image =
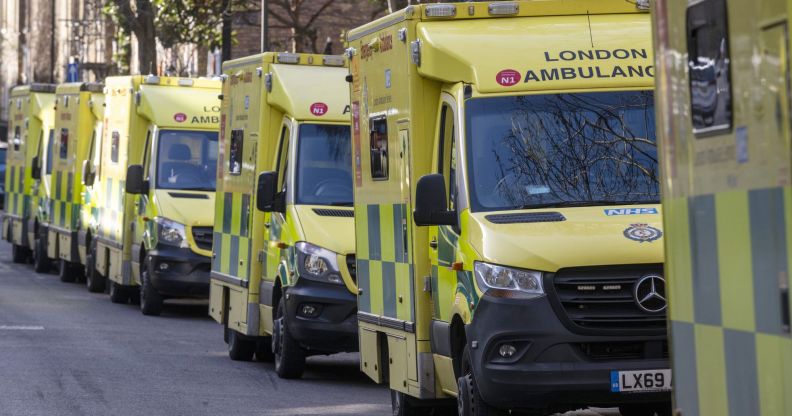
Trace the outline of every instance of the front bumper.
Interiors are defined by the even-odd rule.
[[[159,294],[165,297],[180,298],[208,298],[211,263],[211,258],[197,254],[188,248],[170,247],[159,245],[156,249],[148,252],[149,264],[149,272],[152,284]]]
[[[345,286],[319,282],[303,278],[298,280],[294,286],[287,288],[285,304],[289,332],[292,337],[309,350],[319,353],[351,352],[358,350],[357,321],[357,297],[348,291]],[[311,315],[306,315],[303,310],[305,306],[313,307],[315,312]]]
[[[654,392],[627,394],[611,392],[611,371],[667,369],[671,367],[666,355],[666,335],[637,335],[615,336],[580,335],[572,332],[561,323],[546,296],[529,300],[499,297],[486,294],[480,299],[472,322],[466,329],[474,375],[483,399],[492,406],[503,408],[564,408],[587,405],[609,405],[633,403],[670,402],[670,392]],[[504,341],[514,345],[517,351],[510,359],[501,358],[498,351]]]

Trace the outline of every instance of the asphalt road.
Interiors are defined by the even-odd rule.
[[[205,304],[169,304],[161,317],[144,317],[134,305],[113,305],[106,294],[90,294],[82,284],[62,284],[54,274],[35,274],[30,266],[10,263],[10,245],[0,242],[0,415],[347,415],[390,415],[390,401],[387,389],[372,383],[358,369],[357,354],[348,354],[309,358],[306,373],[302,380],[283,380],[277,377],[272,364],[253,362],[233,362],[228,357],[220,326],[208,318]],[[614,416],[618,412],[572,412],[566,416]]]

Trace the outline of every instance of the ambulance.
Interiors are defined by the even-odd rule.
[[[49,221],[49,176],[52,171],[51,159],[54,130],[54,118],[55,84],[32,84],[12,88],[9,100],[9,132],[5,186],[6,194],[3,227],[4,238],[12,245],[12,260],[16,263],[24,263],[42,253],[42,244],[46,238],[45,227],[39,227]]]
[[[85,227],[82,216],[83,202],[83,164],[93,150],[93,146],[96,141],[95,127],[97,120],[95,107],[101,107],[103,103],[101,98],[104,84],[88,83],[67,83],[56,86],[54,135],[50,146],[52,150],[47,164],[50,186],[49,212],[51,216],[49,223],[40,225],[42,238],[37,240],[36,248],[40,250],[35,253],[34,269],[40,273],[48,271],[52,259],[57,261],[59,278],[65,282],[73,282],[84,277],[85,250],[80,250],[78,234],[86,236]]]
[[[413,5],[347,33],[351,86],[358,311],[361,370],[375,381],[390,386],[394,414],[408,415],[455,397],[460,416],[515,411],[548,414],[588,406],[619,407],[623,416],[670,415],[671,374],[668,360],[663,240],[653,98],[654,72],[650,16],[644,2],[564,0]]]
[[[217,173],[216,213],[210,298],[210,316],[223,325],[230,358],[236,360],[274,361],[277,374],[285,379],[301,377],[307,356],[357,350],[357,314],[353,231],[351,137],[349,123],[349,94],[343,56],[268,52],[224,63],[220,154]]]
[[[220,84],[217,80],[150,76],[108,77],[105,81],[105,105],[98,169],[90,174],[95,177],[94,187],[98,219],[90,233],[86,263],[90,265],[87,272],[89,281],[106,279],[112,303],[140,302],[141,312],[146,315],[160,315],[165,298],[206,297],[208,292],[214,206],[215,173],[218,151],[219,100]]]
[[[679,416],[716,415],[792,416],[792,273],[792,121],[790,117],[790,2],[779,0],[706,0],[683,2],[663,0],[653,2],[657,51],[657,116],[662,172],[664,221],[667,233],[666,240],[670,334],[674,380],[674,412]]]

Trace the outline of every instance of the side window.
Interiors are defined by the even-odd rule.
[[[697,136],[731,129],[732,119],[732,103],[730,77],[730,64],[726,0],[704,0],[688,7],[686,23],[691,109],[693,131]]]
[[[455,178],[456,164],[456,153],[454,117],[454,111],[448,103],[443,103],[440,114],[440,127],[438,145],[439,143],[438,156],[438,163],[439,171],[446,179],[449,201],[449,209],[455,209],[456,193],[456,182]]]
[[[14,151],[19,151],[20,146],[21,142],[21,133],[20,126],[16,126],[14,130],[14,134],[13,143]]]
[[[385,116],[370,119],[370,147],[371,169],[371,176],[373,180],[387,180],[389,171],[388,155],[388,143],[387,120]]]
[[[51,174],[53,170],[54,134],[54,129],[49,130],[49,136],[46,149],[46,162],[45,170],[46,174]],[[43,137],[43,130],[42,135]]]
[[[282,132],[280,139],[277,167],[278,178],[281,189],[285,189],[287,185],[286,178],[288,163],[289,144],[291,135],[289,126],[283,125]]]
[[[68,151],[69,133],[68,129],[62,128],[60,134],[60,140],[59,157],[62,159],[66,159],[68,156]]]
[[[148,176],[149,168],[150,150],[151,130],[147,130],[146,138],[143,150],[143,156],[142,160],[143,160],[142,166],[146,176]]]
[[[119,159],[120,134],[118,131],[117,131],[113,131],[111,135],[111,163],[118,163]]]
[[[243,148],[244,129],[235,129],[231,131],[231,137],[229,155],[229,175],[241,175]]]

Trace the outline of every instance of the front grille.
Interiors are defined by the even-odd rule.
[[[562,269],[553,275],[550,294],[557,308],[568,320],[574,330],[600,330],[664,332],[666,325],[666,311],[655,313],[644,312],[637,304],[633,293],[636,283],[645,276],[652,274],[662,276],[662,264],[652,265],[620,266]]]
[[[354,254],[350,254],[346,256],[346,263],[353,282],[356,282],[356,258]]]
[[[211,250],[213,242],[213,227],[197,227],[193,226],[192,229],[192,234],[195,241],[198,247],[205,250]]]
[[[596,361],[627,360],[650,359],[665,359],[669,358],[668,345],[666,341],[647,341],[645,342],[610,342],[582,343],[578,345],[582,353],[591,360]]]

